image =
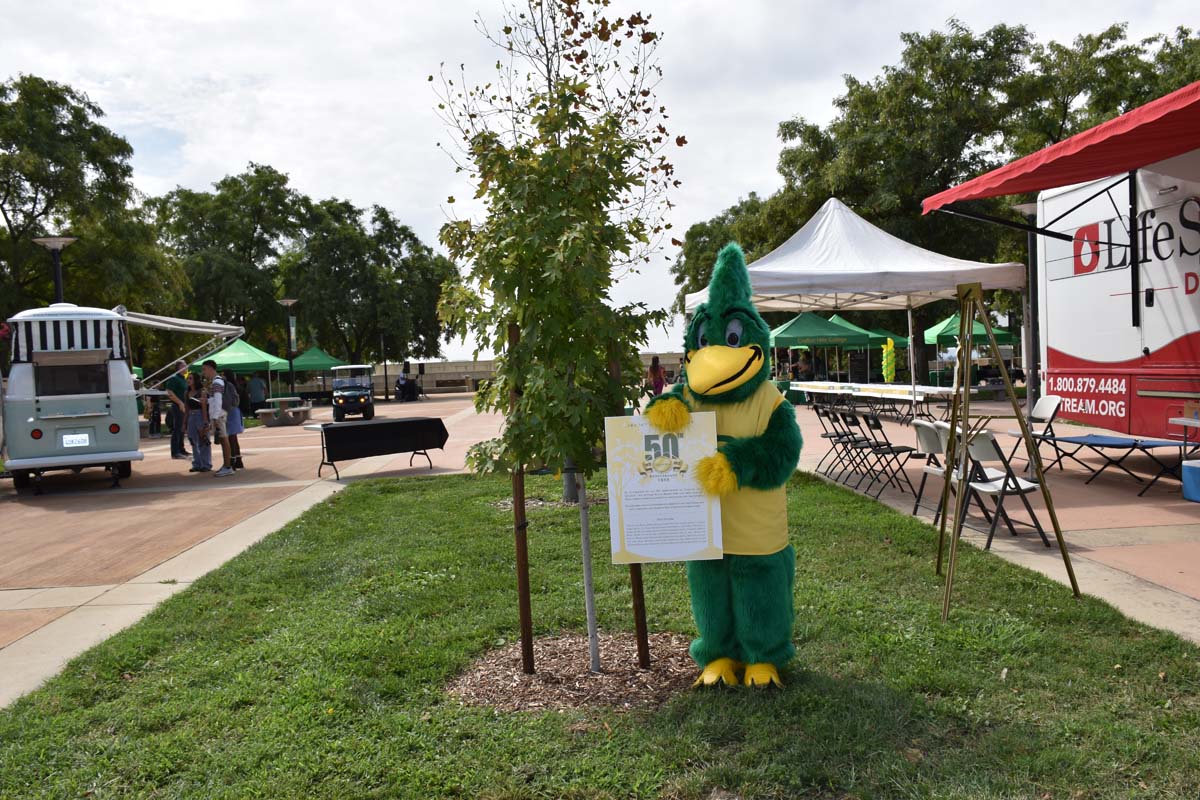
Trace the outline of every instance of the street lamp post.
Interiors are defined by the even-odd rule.
[[[64,294],[61,261],[61,251],[67,246],[76,241],[77,237],[50,237],[34,238],[33,242],[51,251],[54,271],[55,303],[64,303]]]
[[[278,301],[287,310],[288,316],[288,350],[289,378],[290,394],[295,395],[294,358],[296,347],[296,318],[291,308],[299,301],[296,299],[286,298]]]

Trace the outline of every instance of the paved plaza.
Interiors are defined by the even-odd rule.
[[[409,468],[409,453],[339,463],[340,482],[328,466],[319,480],[320,433],[299,427],[253,428],[239,437],[247,469],[227,478],[186,472],[191,462],[170,459],[168,438],[142,441],[145,460],[134,465],[134,475],[115,490],[103,470],[87,470],[80,474],[52,473],[44,480],[44,495],[14,491],[11,481],[0,482],[0,512],[6,522],[0,535],[0,680],[0,707],[33,688],[77,654],[144,616],[157,604],[358,478],[462,472],[468,446],[498,434],[501,418],[475,414],[471,395],[434,395],[422,402],[378,404],[376,418],[435,416],[442,418],[450,434],[445,449],[431,451],[432,471],[421,457]],[[329,408],[317,410],[315,422],[332,419]]]
[[[1144,484],[1112,468],[1087,485],[1088,471],[1067,460],[1063,469],[1053,468],[1048,479],[1054,505],[1068,546],[1081,592],[1102,598],[1132,618],[1200,642],[1200,505],[1183,499],[1179,480],[1162,479],[1142,497],[1137,497]],[[1069,581],[1057,547],[1046,549],[1035,531],[1017,526],[1018,536],[1012,537],[1001,522],[994,538],[991,552],[1065,584]],[[812,472],[829,447],[811,407],[797,406],[797,416],[805,439],[800,468]],[[894,444],[916,445],[915,429],[883,418],[886,433]],[[1015,420],[998,418],[988,424],[1007,454],[1015,441],[1006,433],[1016,428]],[[933,477],[926,485],[921,515],[931,521],[943,482]],[[913,512],[913,497],[888,488],[880,499],[906,514]],[[1124,462],[1134,473],[1147,477],[1158,471],[1147,458],[1134,455]],[[1028,496],[1053,545],[1049,519],[1039,493]],[[973,413],[1011,414],[1011,409],[1000,403],[972,403]],[[1004,508],[1014,520],[1030,521],[1018,498],[1008,498]],[[1059,435],[1079,435],[1099,430],[1059,422]],[[923,461],[910,460],[905,468],[914,486],[919,484]],[[985,530],[964,530],[964,538],[982,548],[987,539]],[[1079,454],[1093,469],[1102,466],[1100,459]],[[936,537],[931,538],[930,563],[932,571],[936,550]],[[967,523],[982,528],[981,518]],[[1023,467],[1023,458],[1014,461],[1017,468]],[[1051,451],[1043,445],[1043,459]],[[1018,598],[996,598],[1001,602]]]
[[[340,464],[342,480],[335,480],[330,469],[318,480],[319,433],[298,427],[254,428],[240,437],[247,469],[226,480],[187,472],[188,462],[170,460],[167,439],[144,441],[145,459],[120,489],[109,489],[106,474],[97,470],[48,476],[43,496],[15,492],[7,481],[0,485],[0,510],[6,523],[0,537],[0,702],[1,706],[40,684],[74,656],[148,613],[154,606],[358,478],[462,472],[468,446],[499,434],[502,417],[475,414],[470,395],[439,395],[418,403],[379,405],[379,417],[438,416],[444,420],[450,436],[444,451],[432,451],[433,470],[422,462],[410,468],[408,454],[375,457]],[[1162,481],[1141,499],[1139,483],[1112,469],[1088,486],[1084,469],[1069,462],[1065,470],[1053,470],[1049,483],[1082,590],[1110,602],[1129,616],[1200,642],[1200,507],[1182,499],[1178,481]],[[997,555],[1065,583],[1066,575],[1057,548],[1046,549],[1032,530],[1012,538],[1001,526],[992,548]],[[820,427],[810,408],[796,409],[805,440],[800,467],[811,472],[826,450]],[[913,428],[885,421],[887,434],[896,443],[915,444]],[[887,490],[881,500],[906,514],[912,511],[912,496]],[[941,482],[930,479],[925,500],[936,503]],[[1007,507],[1015,520],[1027,518],[1017,501]],[[964,537],[982,547],[985,534],[969,530]],[[1003,436],[1013,421],[997,420],[991,427]],[[918,461],[906,467],[915,485],[921,475]],[[930,534],[930,570],[937,538]],[[1040,497],[1031,500],[1046,522]],[[1137,472],[1146,468],[1132,458],[1127,463]],[[317,413],[317,421],[330,418],[327,408]]]

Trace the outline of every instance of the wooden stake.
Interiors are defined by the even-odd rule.
[[[630,564],[629,568],[638,657],[638,666],[643,669],[650,669],[650,657],[641,564]]]
[[[523,671],[527,674],[535,673],[533,645],[527,535],[528,522],[526,518],[524,472],[522,465],[516,465],[512,472],[512,489],[517,582]],[[510,352],[520,341],[520,329],[516,323],[510,323],[508,329],[508,341]],[[510,391],[510,412],[515,410],[517,403],[517,389],[514,385]]]
[[[973,287],[978,290],[979,284],[959,287],[960,315],[960,333],[958,339],[957,358],[959,369],[956,373],[956,393],[952,403],[951,426],[947,459],[947,470],[946,483],[957,476],[958,483],[955,506],[955,521],[951,534],[943,600],[942,621],[946,622],[948,618],[952,588],[956,566],[958,544],[968,501],[969,483],[969,473],[966,447],[970,436],[964,437],[962,451],[964,457],[960,466],[958,462],[958,436],[960,424],[965,428],[970,424],[970,371],[973,346],[973,316],[967,312],[968,294]],[[960,404],[962,409],[961,419],[957,413]]]
[[[650,659],[647,624],[641,566],[640,564],[629,564],[629,570],[633,612],[636,636],[639,668],[646,669],[650,668]],[[621,364],[614,351],[610,348],[608,364],[610,379],[616,385],[620,385],[622,377]],[[615,417],[625,412],[623,406],[610,410]]]

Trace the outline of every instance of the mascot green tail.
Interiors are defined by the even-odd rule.
[[[688,579],[699,637],[691,644],[691,655],[703,669],[696,685],[737,685],[741,681],[756,688],[781,684],[778,670],[795,655],[792,640],[795,554],[788,542],[785,484],[796,468],[802,444],[794,410],[769,379],[770,330],[752,304],[751,284],[741,249],[733,242],[720,251],[710,284],[707,301],[696,310],[685,337],[685,381],[651,401],[645,414],[653,426],[668,433],[686,429],[692,412],[716,412],[718,451],[697,464],[696,475],[706,493],[720,496],[724,559],[688,562]]]

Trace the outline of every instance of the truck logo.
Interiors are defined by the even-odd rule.
[[[1200,243],[1195,238],[1200,235],[1200,197],[1189,197],[1180,204],[1177,219],[1156,221],[1157,210],[1146,210],[1139,215],[1137,228],[1139,257],[1139,265],[1155,261],[1168,261],[1176,257],[1200,257]],[[1072,235],[1072,272],[1049,278],[1055,280],[1128,267],[1128,247],[1121,242],[1128,241],[1127,221],[1122,218],[1112,218],[1080,226]],[[1200,273],[1188,271],[1183,273],[1185,294],[1194,294],[1200,291]]]
[[[1074,276],[1092,272],[1100,262],[1100,224],[1096,222],[1082,227],[1077,230],[1072,241]],[[1087,255],[1085,260],[1084,251],[1087,247]]]

